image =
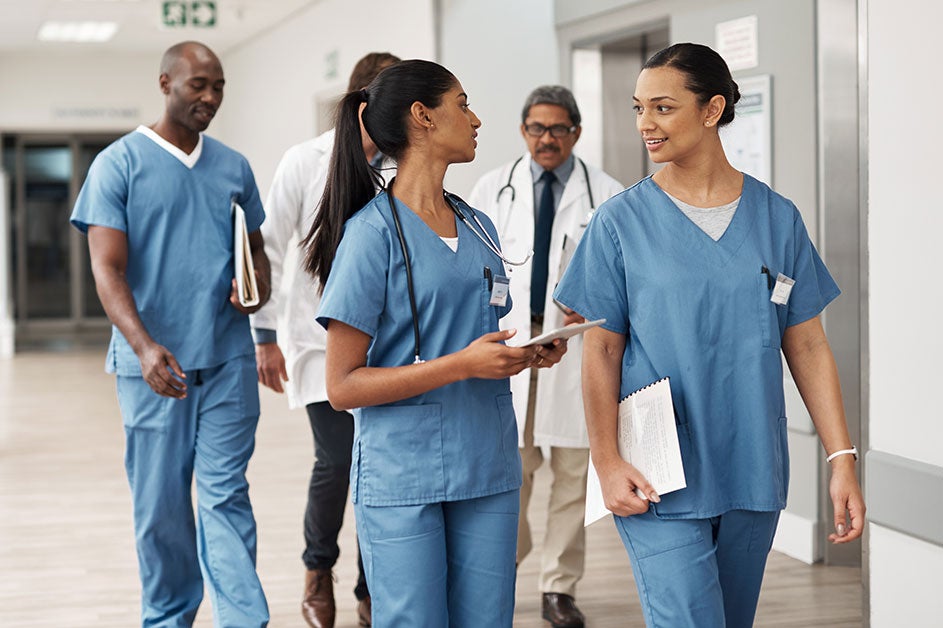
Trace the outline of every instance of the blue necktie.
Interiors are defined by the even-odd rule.
[[[544,184],[537,211],[534,236],[534,252],[531,283],[531,311],[533,315],[543,315],[547,286],[549,250],[555,206],[552,184],[556,181],[556,177],[552,171],[547,170],[541,175],[540,180]]]

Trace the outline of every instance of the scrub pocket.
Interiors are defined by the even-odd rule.
[[[170,397],[162,396],[153,391],[142,377],[119,375],[116,379],[117,398],[124,428],[129,433],[133,430],[145,430],[158,433],[165,433],[168,429],[168,421],[174,420],[175,415],[173,411],[184,402]]]
[[[781,338],[778,311],[779,306],[769,300],[772,294],[769,288],[769,275],[759,272],[755,281],[757,288],[758,317],[763,347],[779,350]]]
[[[781,502],[785,504],[789,480],[788,436],[787,427],[787,417],[782,417],[778,419],[776,429],[775,466],[773,470],[774,476],[778,482],[778,495]]]
[[[359,457],[359,475],[357,486],[361,502],[368,506],[402,505],[441,500],[445,495],[444,464],[442,440],[442,413],[440,404],[365,407],[361,411],[359,446],[355,456]]]
[[[498,313],[500,306],[495,306],[490,304],[494,277],[491,279],[483,278],[481,285],[481,335],[499,330],[499,318]],[[510,300],[510,294],[506,297]],[[498,276],[505,277],[500,275],[494,275]]]

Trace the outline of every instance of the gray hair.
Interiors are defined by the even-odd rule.
[[[522,123],[525,123],[531,107],[540,104],[547,104],[560,106],[566,110],[573,124],[579,127],[581,120],[581,116],[573,94],[570,90],[565,87],[558,85],[545,85],[536,88],[530,93],[525,102],[522,112]]]

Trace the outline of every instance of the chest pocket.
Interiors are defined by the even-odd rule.
[[[506,310],[511,298],[508,277],[501,275],[495,275],[490,278],[486,277],[482,280],[480,292],[481,326],[481,334],[490,333],[499,330],[499,318]],[[492,305],[491,300],[494,289],[499,280],[504,282],[504,301],[505,305]]]
[[[769,286],[769,274],[760,272],[755,279],[756,287],[758,315],[762,345],[765,348],[780,349],[781,337],[779,319],[780,314],[785,315],[784,307],[771,302],[770,298],[772,293]]]
[[[362,409],[360,426],[359,473],[356,484],[360,498],[366,506],[406,505],[441,500],[445,491],[441,404],[366,407]]]

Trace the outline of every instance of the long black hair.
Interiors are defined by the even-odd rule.
[[[735,113],[735,104],[741,99],[737,83],[733,79],[725,61],[717,52],[705,45],[692,43],[678,43],[663,49],[651,56],[644,65],[643,69],[670,67],[685,74],[685,87],[696,95],[701,106],[705,105],[714,95],[721,95],[725,100],[725,107],[717,126],[724,126],[733,121]]]
[[[319,280],[321,291],[327,281],[346,220],[373,199],[377,188],[383,185],[382,177],[368,164],[363,148],[358,113],[362,103],[367,103],[361,115],[367,132],[381,153],[394,159],[401,158],[408,146],[408,119],[411,107],[417,101],[429,108],[439,107],[443,95],[455,86],[457,78],[445,68],[433,62],[422,60],[406,60],[387,67],[365,88],[348,92],[339,103],[336,111],[335,138],[326,184],[319,210],[302,244],[305,249],[305,269]]]

